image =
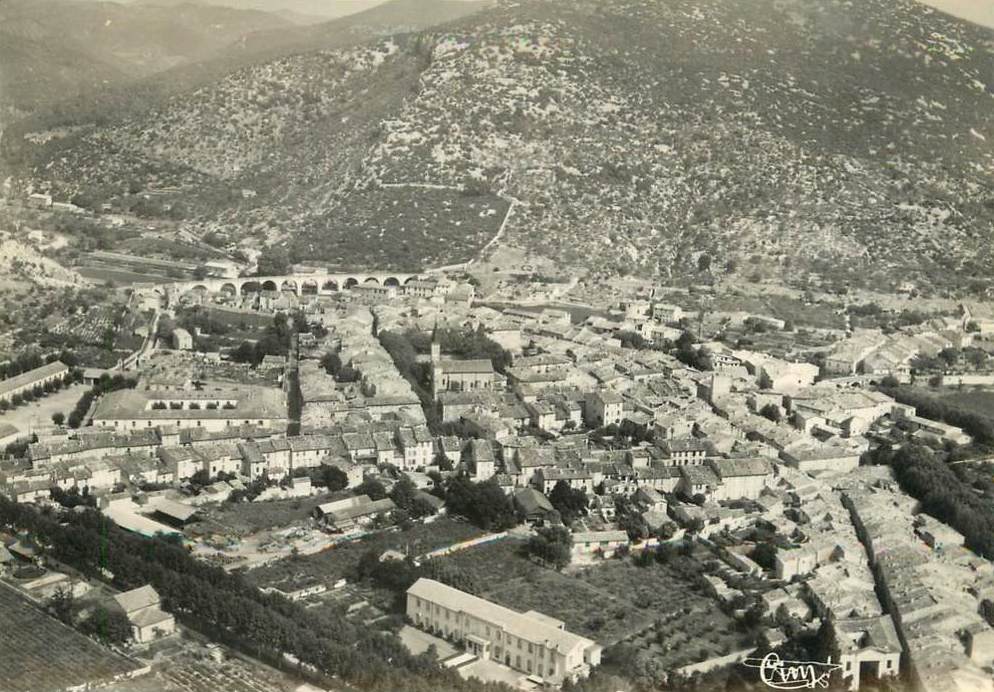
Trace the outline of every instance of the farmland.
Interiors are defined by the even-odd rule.
[[[299,524],[309,525],[311,512],[320,504],[336,500],[338,496],[321,495],[298,499],[232,503],[224,503],[214,508],[205,509],[201,512],[206,517],[189,528],[194,532],[229,532],[239,534],[247,534]]]
[[[4,670],[2,687],[8,692],[37,692],[70,688],[113,679],[139,669],[140,665],[135,661],[103,648],[90,639],[41,612],[6,586],[0,586],[0,619],[4,624],[0,636],[0,666]]]
[[[628,653],[636,658],[660,658],[668,669],[702,659],[701,651],[706,650],[709,655],[729,651],[743,643],[743,635],[737,631],[735,623],[687,576],[688,571],[667,565],[637,567],[626,559],[610,560],[570,574],[564,574],[540,567],[522,555],[520,542],[505,541],[476,548],[444,558],[470,574],[478,583],[490,585],[480,596],[520,611],[536,610],[565,622],[567,629],[593,639],[606,646],[622,643],[634,646]],[[493,564],[501,566],[501,580],[492,579]]]

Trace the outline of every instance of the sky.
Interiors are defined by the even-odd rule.
[[[919,0],[919,1],[948,13],[994,29],[994,0]]]
[[[206,0],[212,4],[220,4],[233,7],[269,10],[289,10],[317,17],[333,18],[360,11],[381,3],[387,0]],[[918,0],[923,3],[957,16],[994,29],[994,0]]]

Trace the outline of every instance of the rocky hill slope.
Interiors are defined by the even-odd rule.
[[[892,286],[908,279],[925,287],[984,287],[994,267],[994,34],[907,0],[528,0],[508,2],[440,29],[391,39],[359,49],[294,56],[249,68],[122,121],[48,141],[36,131],[4,139],[5,155],[38,184],[67,195],[85,188],[106,199],[129,187],[178,186],[192,226],[288,244],[298,258],[413,266],[468,259],[499,226],[509,203],[515,203],[500,242],[593,271],[639,271],[665,278],[729,273],[808,284]],[[237,193],[245,187],[259,193],[249,200]]]

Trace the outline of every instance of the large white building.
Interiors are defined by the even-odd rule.
[[[576,680],[588,676],[592,668],[600,664],[602,647],[594,641],[566,631],[562,622],[534,611],[520,613],[430,579],[420,578],[407,592],[407,615],[417,627],[464,644],[469,652],[483,659],[491,659],[529,675],[535,675],[552,684],[560,684],[568,679]]]

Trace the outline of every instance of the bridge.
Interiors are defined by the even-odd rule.
[[[199,291],[210,293],[227,293],[233,295],[244,295],[255,292],[268,291],[292,292],[298,295],[329,295],[361,285],[369,286],[400,287],[418,278],[418,274],[391,272],[352,272],[348,273],[319,273],[273,276],[259,276],[201,280],[162,284],[156,288],[181,293]]]

